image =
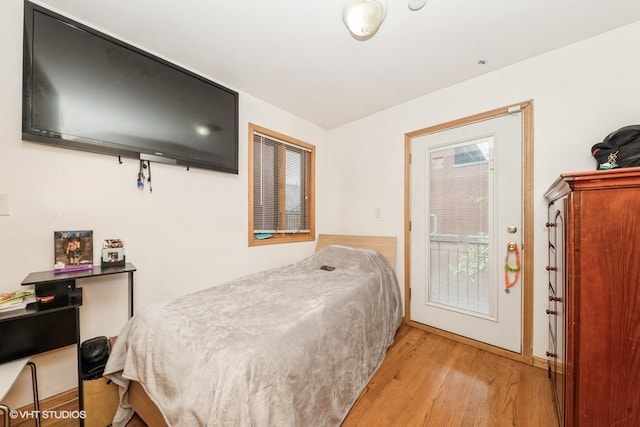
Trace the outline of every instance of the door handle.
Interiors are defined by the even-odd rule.
[[[431,212],[430,217],[433,218],[433,222],[432,233],[431,231],[430,235],[433,236],[437,234],[438,224],[438,218],[436,214],[432,213]]]

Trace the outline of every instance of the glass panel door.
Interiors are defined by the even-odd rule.
[[[489,151],[493,142],[493,138],[484,138],[450,146],[428,149],[428,176],[429,236],[430,270],[427,303],[446,306],[453,309],[486,315],[490,315],[489,292],[489,209],[489,157]]]
[[[410,186],[411,190],[410,205],[410,320],[518,353],[522,351],[522,287],[519,279],[523,205],[522,166],[522,112],[515,112],[415,136],[411,140]]]

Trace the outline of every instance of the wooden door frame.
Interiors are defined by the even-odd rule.
[[[408,325],[434,333],[487,351],[530,364],[534,363],[532,348],[533,324],[533,100],[515,104],[406,133],[405,138],[405,211],[404,247],[405,271],[405,321]],[[523,115],[522,168],[523,213],[522,248],[522,260],[525,267],[521,276],[522,294],[522,353],[516,353],[481,342],[419,323],[411,320],[410,302],[411,290],[411,240],[410,231],[411,187],[411,140],[416,137],[510,114],[516,111],[521,111]]]

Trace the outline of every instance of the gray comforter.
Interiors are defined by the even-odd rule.
[[[330,246],[295,264],[266,271],[141,309],[125,326],[118,338],[104,373],[121,387],[121,405],[114,421],[114,426],[124,425],[133,413],[127,406],[126,388],[130,379],[139,381],[163,413],[170,426],[336,426],[340,424],[382,361],[401,320],[400,292],[394,271],[380,254],[371,250]],[[336,267],[332,272],[320,269],[325,265]]]

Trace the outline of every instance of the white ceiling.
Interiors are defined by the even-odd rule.
[[[345,0],[84,0],[34,0],[43,5],[171,61],[229,87],[261,99],[318,125],[329,129],[471,78],[575,42],[640,20],[640,0],[428,0],[426,6],[418,11],[410,11],[405,0],[389,0],[387,16],[377,34],[368,41],[359,41],[350,36],[342,21],[342,8]],[[630,49],[638,48],[630,41]]]

